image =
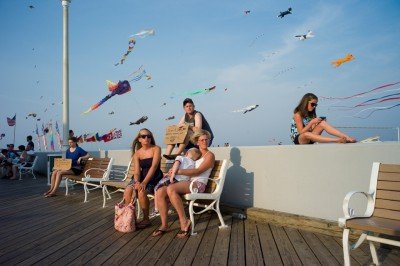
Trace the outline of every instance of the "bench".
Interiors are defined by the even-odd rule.
[[[376,242],[400,247],[400,241],[398,237],[400,236],[400,165],[388,164],[383,164],[374,162],[372,168],[369,191],[368,192],[356,191],[349,192],[345,197],[343,203],[343,209],[345,217],[339,219],[339,226],[343,228],[343,242],[344,264],[350,266],[350,251],[360,246],[364,240],[368,240],[373,261],[378,266],[379,262],[376,249],[373,242]],[[354,211],[349,207],[349,203],[352,196],[359,193],[363,195],[367,198],[367,206],[364,215],[358,216],[354,215]],[[356,243],[351,246],[349,242],[350,230],[359,230],[363,232]]]
[[[197,193],[193,192],[192,183],[190,186],[191,193],[187,194],[183,196],[184,201],[189,204],[189,214],[192,225],[191,234],[194,235],[195,233],[194,229],[195,227],[194,214],[200,214],[210,210],[212,210],[216,212],[221,223],[220,228],[227,227],[220,212],[220,197],[222,193],[226,175],[228,163],[226,159],[224,160],[216,160],[214,167],[211,171],[208,184],[204,193]],[[134,172],[133,162],[131,161],[128,166],[127,171],[119,172],[124,174],[124,178],[121,180],[114,180],[102,181],[103,189],[103,207],[105,207],[106,200],[111,198],[110,194],[120,191],[123,192],[125,188],[130,182]],[[168,161],[162,158],[160,167],[163,173],[167,173],[173,164],[173,161]],[[137,208],[138,211],[137,216],[139,218],[141,210],[138,201],[136,201],[138,205]],[[199,207],[203,209],[198,212],[194,212],[194,207]],[[110,193],[107,187],[113,187],[117,189]],[[149,194],[147,197],[154,198],[154,195]],[[115,171],[114,169],[109,172]]]
[[[109,176],[113,161],[113,158],[88,158],[85,162],[83,172],[79,175],[64,175],[66,191],[66,196],[68,195],[69,189],[68,183],[71,182],[75,185],[76,184],[84,184],[85,197],[84,202],[87,202],[88,194],[92,190],[102,188],[101,182],[109,179]]]
[[[33,177],[33,179],[36,179],[36,177],[34,173],[34,170],[37,164],[39,158],[38,156],[30,155],[32,161],[20,164],[18,167],[19,169],[19,180],[22,180],[22,175],[30,173]]]

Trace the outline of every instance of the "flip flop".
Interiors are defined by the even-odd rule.
[[[166,230],[158,229],[154,231],[152,235],[154,237],[162,236],[163,234],[167,232]]]
[[[48,195],[44,196],[46,198],[58,196],[55,194],[46,194]]]
[[[139,229],[143,229],[151,226],[151,223],[149,222],[142,222],[144,221],[140,222],[135,226]]]
[[[176,236],[178,238],[182,238],[180,239],[184,238],[189,237],[191,228],[191,222],[189,219],[189,224],[186,230],[180,230]]]

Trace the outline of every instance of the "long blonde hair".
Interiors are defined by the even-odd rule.
[[[143,128],[138,131],[138,132],[132,143],[131,149],[132,153],[132,157],[133,156],[135,152],[141,148],[142,148],[142,146],[140,142],[139,143],[139,138],[141,134],[139,133],[142,131],[146,131],[151,135],[151,139],[150,143],[153,145],[156,145],[153,134],[150,130],[146,128]]]

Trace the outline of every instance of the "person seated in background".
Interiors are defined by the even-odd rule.
[[[0,155],[0,161],[1,175],[2,179],[4,177],[10,177],[11,175],[11,168],[12,164],[9,160],[8,155],[8,150],[6,149],[2,149]]]
[[[31,148],[33,148],[29,145],[28,144],[26,149],[24,145],[21,145],[18,147],[21,154],[20,154],[19,158],[17,158],[13,160],[12,169],[12,176],[10,179],[10,180],[14,180],[18,177],[16,176],[19,169],[22,165],[28,167],[32,166],[32,154],[33,156],[32,152]]]
[[[8,158],[12,160],[18,157],[19,156],[15,150],[14,152],[14,144],[7,144],[8,154]]]
[[[331,125],[326,121],[326,117],[317,117],[316,110],[318,103],[318,97],[312,93],[308,93],[303,96],[298,105],[294,110],[293,119],[291,125],[291,138],[294,144],[298,145],[307,144],[312,144],[316,142],[321,143],[355,143],[357,140],[349,136],[340,131]],[[331,136],[322,136],[323,131],[327,132]]]
[[[32,136],[30,134],[29,137],[28,135],[26,139],[27,141],[27,146],[30,145],[31,146],[31,150],[34,151],[34,144],[32,140]]]

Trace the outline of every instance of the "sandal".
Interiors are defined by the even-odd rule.
[[[192,221],[188,220],[189,221],[188,225],[189,224],[185,230],[180,230],[176,236],[178,238],[182,238],[180,239],[184,238],[189,237],[191,228],[191,222]]]
[[[149,222],[140,221],[142,222],[140,222],[135,226],[139,229],[143,229],[151,226],[151,222],[147,221]]]
[[[167,232],[166,230],[158,229],[154,231],[152,235],[154,237],[162,236],[163,234]]]
[[[44,197],[46,198],[58,196],[55,194],[50,193],[50,194],[45,195]]]

